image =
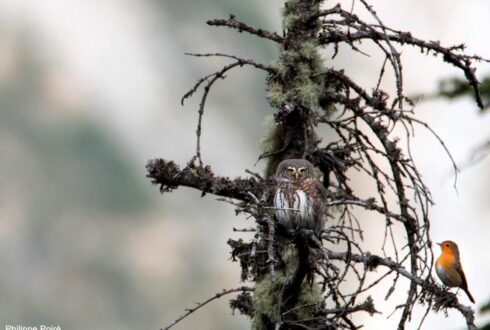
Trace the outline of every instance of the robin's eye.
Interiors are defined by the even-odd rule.
[[[449,247],[449,244],[446,243],[445,246],[448,247]]]

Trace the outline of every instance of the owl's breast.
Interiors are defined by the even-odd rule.
[[[274,206],[276,209],[276,217],[279,222],[288,229],[295,228],[306,228],[313,229],[315,224],[315,218],[312,200],[304,190],[295,189],[291,187],[293,189],[288,189],[288,187],[277,188],[274,198]]]

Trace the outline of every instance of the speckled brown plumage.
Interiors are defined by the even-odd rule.
[[[315,234],[319,235],[326,221],[327,215],[325,203],[327,198],[327,193],[325,188],[315,176],[314,166],[306,160],[302,159],[289,159],[281,162],[278,167],[275,175],[276,183],[276,187],[274,199],[274,205],[276,209],[276,217],[279,223],[287,229],[310,229],[314,230]]]

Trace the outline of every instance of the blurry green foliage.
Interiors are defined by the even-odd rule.
[[[490,300],[482,306],[480,308],[480,313],[482,314],[486,314],[490,312]],[[479,328],[481,330],[490,330],[490,323],[487,323],[487,324]]]
[[[485,313],[490,312],[490,301],[487,302],[487,303],[480,308],[480,313]]]
[[[287,282],[293,277],[294,273],[298,266],[298,258],[296,250],[287,253],[283,256],[286,264],[291,266],[284,272],[278,271],[274,279],[268,274],[261,280],[256,282],[253,298],[255,311],[258,311],[270,321],[275,319],[278,311],[278,297],[277,292],[281,292],[284,288]],[[298,308],[294,311],[290,311],[290,315],[293,319],[304,320],[323,307],[320,303],[322,300],[322,292],[320,286],[315,282],[312,286],[305,281],[303,281],[301,291],[296,306],[302,306],[302,308]],[[252,324],[252,330],[261,330],[270,329],[271,325],[264,322],[263,318],[258,317],[254,317]]]
[[[439,84],[437,96],[440,97],[451,99],[459,98],[464,96],[468,96],[473,97],[474,93],[473,89],[466,80],[459,78],[454,77],[441,80]],[[489,108],[490,104],[490,76],[482,78],[481,81],[480,90],[484,104],[485,110]]]

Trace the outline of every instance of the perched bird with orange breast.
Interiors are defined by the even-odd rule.
[[[436,272],[441,281],[448,287],[457,287],[462,289],[468,296],[471,302],[475,303],[473,298],[468,289],[466,278],[461,265],[459,251],[457,244],[450,240],[446,240],[441,243],[436,243],[441,247],[442,253],[436,261]]]

